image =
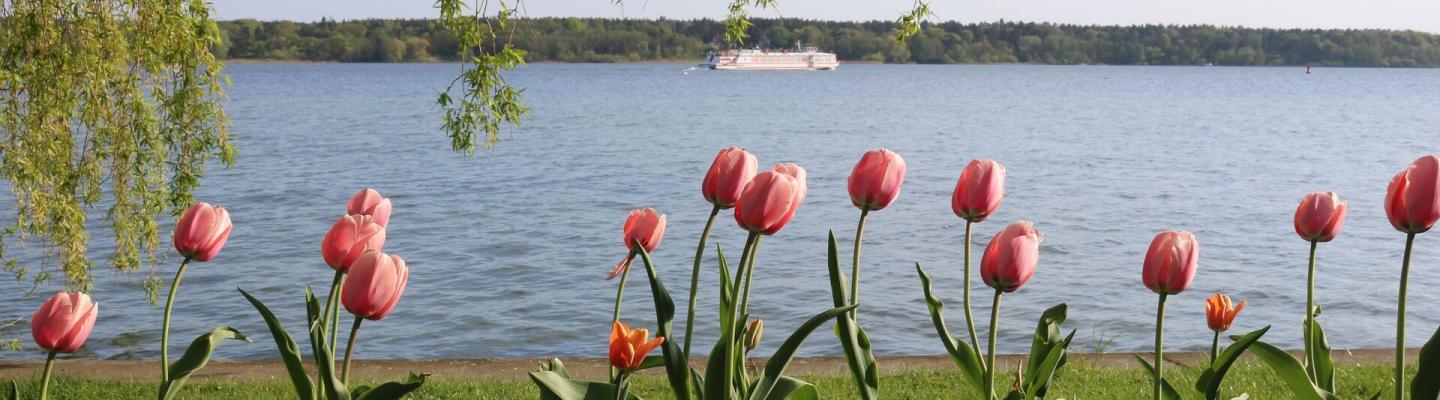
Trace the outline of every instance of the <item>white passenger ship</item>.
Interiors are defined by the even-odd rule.
[[[775,51],[756,49],[731,49],[717,52],[713,51],[707,53],[706,59],[699,64],[700,68],[719,70],[835,70],[839,65],[835,54],[819,51],[817,47],[812,46],[802,47],[797,46],[797,49]]]

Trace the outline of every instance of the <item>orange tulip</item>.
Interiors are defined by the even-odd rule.
[[[653,340],[649,340],[649,331],[643,328],[631,329],[622,322],[616,321],[613,326],[610,339],[609,360],[612,366],[623,372],[628,372],[639,368],[650,351],[664,343],[665,337],[658,337]]]
[[[1209,328],[1217,333],[1227,331],[1235,318],[1244,307],[1246,303],[1242,300],[1237,304],[1233,304],[1230,297],[1220,293],[1216,293],[1208,298],[1205,303],[1205,311]]]

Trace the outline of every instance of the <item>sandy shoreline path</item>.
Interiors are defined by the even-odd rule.
[[[406,372],[427,373],[438,379],[495,380],[527,379],[527,373],[538,370],[539,359],[453,359],[449,360],[355,360],[352,373],[360,379],[392,379],[405,376]],[[58,376],[121,381],[155,380],[157,366],[155,360],[64,360],[55,364]],[[193,376],[191,380],[280,380],[289,378],[279,360],[213,361]],[[948,356],[878,356],[879,368],[883,373],[914,370],[939,371],[954,370],[955,366]],[[843,357],[802,357],[794,360],[787,370],[787,375],[807,376],[846,374],[846,365]],[[1134,354],[1150,359],[1151,353],[1072,353],[1072,361],[1100,367],[1117,368],[1137,367]],[[1337,365],[1382,364],[1394,362],[1393,350],[1385,349],[1337,350],[1333,356]],[[570,358],[562,359],[572,376],[589,379],[601,378],[608,373],[606,360],[598,358]],[[2,360],[0,364],[0,380],[27,378],[38,376],[43,368],[43,361]],[[1207,362],[1207,353],[1166,353],[1167,362],[1184,366],[1197,366]],[[1024,359],[1022,355],[999,355],[998,362],[1013,364]],[[1413,359],[1418,356],[1418,349],[1408,349],[1406,358]],[[764,359],[754,359],[755,366],[763,366]],[[694,365],[704,365],[703,360],[697,359]],[[646,373],[659,374],[661,370],[655,369]]]

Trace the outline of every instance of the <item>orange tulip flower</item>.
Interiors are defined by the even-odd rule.
[[[616,321],[613,326],[610,339],[609,360],[612,366],[623,372],[628,372],[639,368],[650,351],[664,343],[665,337],[658,337],[653,340],[649,340],[649,331],[643,328],[631,329],[621,322]]]
[[[1232,304],[1231,297],[1217,293],[1207,299],[1205,305],[1205,309],[1208,325],[1211,330],[1217,332],[1223,332],[1229,329],[1234,319],[1245,306],[1245,301],[1241,301],[1237,304]]]

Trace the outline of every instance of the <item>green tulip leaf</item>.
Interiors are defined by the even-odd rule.
[[[160,400],[166,400],[173,399],[179,392],[190,375],[202,368],[207,364],[214,350],[226,339],[238,340],[247,342],[251,341],[246,335],[228,326],[220,326],[206,334],[201,335],[194,340],[179,360],[169,366],[169,372],[170,380],[161,383]]]
[[[818,390],[811,384],[789,376],[781,376],[766,400],[819,400]]]
[[[19,393],[18,384],[12,380],[11,385],[11,390],[9,394],[9,400],[19,400],[20,395]]]
[[[1314,345],[1311,350],[1311,359],[1314,363],[1306,366],[1307,372],[1316,377],[1315,384],[1327,392],[1335,392],[1335,366],[1331,358],[1331,347],[1318,320],[1310,328],[1310,332]]]
[[[542,371],[547,371],[555,373],[563,378],[570,379],[568,372],[563,363],[559,358],[553,358],[541,362],[540,367]]]
[[[1195,389],[1203,394],[1207,400],[1215,400],[1220,398],[1219,393],[1222,381],[1229,370],[1244,352],[1264,335],[1271,326],[1267,326],[1261,329],[1243,335],[1232,344],[1216,355],[1215,361],[1204,370],[1195,385]]]
[[[675,308],[673,300],[660,278],[647,251],[637,243],[640,255],[644,263],[654,299],[657,321],[656,336],[666,338],[661,345],[664,363],[671,388],[675,394],[675,398],[681,400],[690,400],[689,366],[687,358],[679,344],[679,340],[674,340],[671,330]]]
[[[1411,398],[1429,400],[1440,399],[1440,327],[1435,332],[1420,350],[1417,371],[1411,383]]]
[[[425,382],[428,375],[424,374],[417,374],[410,372],[405,382],[388,382],[372,388],[368,386],[362,386],[357,388],[351,393],[354,400],[398,400],[410,393],[420,388]]]
[[[1166,400],[1181,400],[1181,397],[1179,393],[1165,378],[1161,377],[1162,397]],[[1153,384],[1153,378],[1155,375],[1155,369],[1148,361],[1136,353],[1134,357],[1144,367],[1147,372],[1147,376],[1151,378],[1146,380]]]
[[[878,399],[878,368],[867,336],[854,318],[853,313],[842,315],[836,318],[836,333],[840,340],[845,357],[854,381],[862,399]],[[829,275],[834,305],[840,307],[847,305],[846,281],[840,267],[836,239],[834,233],[830,231],[827,251]]]
[[[697,381],[704,390],[699,392],[704,400],[725,400],[738,398],[738,393],[734,392],[735,374],[734,362],[736,358],[734,343],[739,334],[735,322],[735,300],[732,295],[733,286],[731,282],[729,265],[723,249],[717,246],[721,287],[719,307],[721,335],[709,354],[705,378]]]
[[[321,317],[319,303],[312,290],[307,286],[306,293],[307,314],[317,322],[312,322],[308,333],[311,341],[312,352],[321,388],[326,400],[347,400],[351,398],[350,394],[335,372],[334,358],[326,341],[326,328],[318,322]]]
[[[703,399],[704,397],[704,380],[702,374],[696,369],[692,367],[690,371],[692,378],[691,384],[696,397]]]
[[[613,384],[569,379],[549,371],[539,371],[528,374],[540,390],[540,400],[614,400],[616,396],[616,389]],[[632,393],[627,393],[626,400],[643,400],[638,396]]]
[[[833,308],[821,313],[808,320],[793,332],[790,336],[775,352],[770,358],[764,370],[764,374],[754,386],[750,396],[750,400],[762,400],[769,399],[773,391],[780,385],[781,377],[785,369],[793,359],[795,353],[810,333],[824,323],[841,315],[857,308],[859,304]]]
[[[1291,390],[1297,400],[1332,400],[1339,399],[1335,395],[1318,387],[1311,382],[1299,360],[1289,353],[1262,341],[1256,340],[1249,351],[1256,355],[1280,377]],[[1236,336],[1231,339],[1238,340],[1243,337]]]
[[[1029,396],[1034,397],[1044,398],[1048,388],[1048,384],[1055,371],[1065,364],[1068,352],[1062,348],[1058,353],[1059,357],[1056,361],[1054,366],[1042,369],[1042,365],[1054,351],[1056,347],[1064,343],[1064,347],[1068,347],[1069,340],[1061,337],[1061,327],[1067,318],[1067,306],[1064,302],[1048,309],[1043,312],[1033,336],[1030,354],[1025,371],[1029,374],[1026,380],[1025,390]],[[1038,386],[1032,386],[1032,382],[1039,382]]]
[[[283,363],[291,379],[300,400],[316,400],[315,388],[303,366],[303,358],[299,347],[288,334],[274,314],[260,301],[243,290],[237,289],[259,312],[267,325],[276,344]]]
[[[1044,344],[1050,349],[1033,368],[1025,371],[1024,392],[1026,400],[1033,400],[1037,398],[1044,398],[1045,393],[1054,377],[1066,358],[1068,347],[1072,341],[1076,331],[1072,330],[1067,336],[1057,342]],[[1063,310],[1063,304],[1059,307]]]
[[[950,335],[943,319],[943,302],[932,294],[931,279],[925,272],[919,263],[916,263],[916,269],[921,281],[928,309],[937,332],[947,352],[966,378],[981,397],[987,396],[984,392],[985,380],[984,381],[985,369],[977,352],[965,342],[957,339]]]

